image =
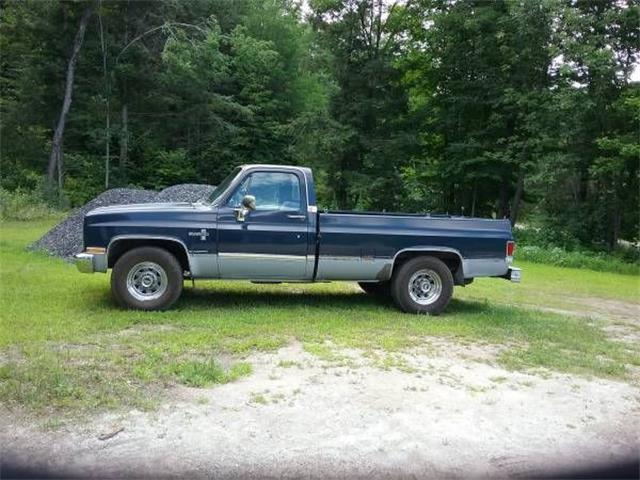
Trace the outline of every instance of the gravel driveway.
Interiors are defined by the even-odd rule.
[[[638,386],[610,380],[588,379],[559,374],[533,375],[507,371],[494,364],[495,348],[440,341],[403,354],[396,367],[386,369],[372,366],[371,360],[353,351],[341,351],[341,361],[325,362],[305,352],[298,343],[271,354],[258,354],[247,359],[254,364],[254,374],[234,383],[210,389],[175,388],[170,399],[156,411],[106,414],[44,433],[26,421],[17,422],[10,412],[2,411],[0,422],[4,460],[60,473],[99,476],[171,476],[244,478],[248,476],[384,478],[393,477],[501,477],[545,475],[568,468],[582,468],[639,457],[640,393]],[[108,440],[99,440],[98,436],[120,431]]]

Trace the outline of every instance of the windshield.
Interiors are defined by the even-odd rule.
[[[241,170],[241,167],[237,167],[224,179],[206,199],[206,203],[213,203],[229,186]]]

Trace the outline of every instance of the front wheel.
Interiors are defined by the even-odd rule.
[[[114,266],[111,277],[112,295],[122,307],[143,310],[164,310],[170,308],[178,299],[182,293],[183,281],[183,271],[177,259],[170,253],[162,248],[152,247],[141,247],[130,250],[120,257]]]
[[[445,263],[434,257],[425,256],[415,258],[406,262],[394,274],[391,285],[391,294],[397,306],[407,313],[418,313],[436,315],[442,312],[448,304],[452,296],[454,283],[452,273]]]

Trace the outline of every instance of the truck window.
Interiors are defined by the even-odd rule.
[[[242,199],[245,195],[253,195],[256,199],[256,210],[264,210],[301,211],[301,195],[300,182],[297,176],[291,173],[277,172],[256,172],[247,176],[229,199],[228,206],[235,208],[240,206]]]
[[[218,199],[227,189],[232,182],[240,172],[242,168],[237,167],[221,182],[209,196],[206,200],[210,203],[214,203],[216,199]]]

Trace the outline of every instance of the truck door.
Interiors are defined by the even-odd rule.
[[[307,202],[304,188],[304,178],[299,172],[263,170],[251,170],[239,185],[219,208],[218,221],[218,262],[221,278],[304,280],[312,278],[313,260],[307,261],[308,225]],[[238,219],[236,213],[245,195],[253,195],[256,200],[256,209],[249,212],[243,220]]]

